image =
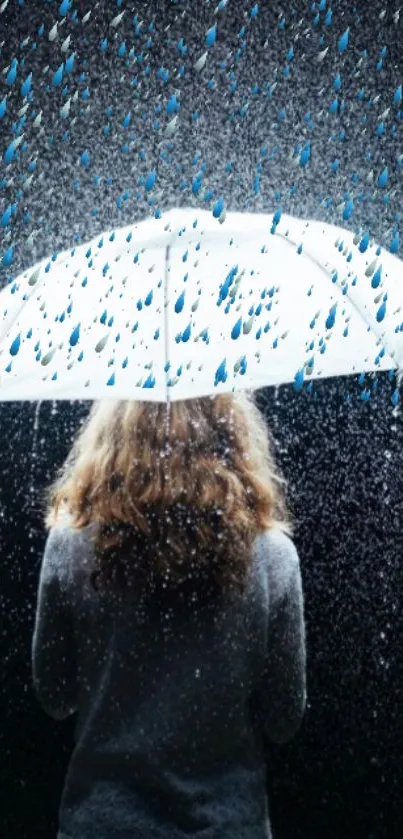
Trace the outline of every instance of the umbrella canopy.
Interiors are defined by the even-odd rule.
[[[403,263],[399,258],[370,242],[368,235],[360,236],[333,225],[275,214],[226,213],[217,218],[210,212],[176,208],[156,218],[104,233],[87,243],[44,260],[10,282],[0,293],[0,400],[105,399],[177,400],[238,389],[253,389],[295,381],[297,388],[310,379],[400,368],[403,357]]]

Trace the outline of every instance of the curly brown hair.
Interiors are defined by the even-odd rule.
[[[77,436],[69,455],[56,480],[46,492],[46,527],[60,526],[63,510],[67,513],[69,526],[78,529],[97,523],[94,541],[95,564],[91,579],[95,588],[147,588],[160,581],[164,588],[197,579],[217,584],[221,591],[243,587],[250,560],[252,544],[258,533],[277,526],[291,535],[291,522],[285,503],[284,480],[275,464],[270,434],[251,393],[243,391],[168,403],[137,401],[106,401],[95,403]]]

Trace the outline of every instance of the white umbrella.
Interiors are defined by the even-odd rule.
[[[351,232],[332,225],[275,214],[228,213],[217,220],[209,211],[175,209],[155,218],[102,234],[88,243],[42,261],[12,281],[0,293],[0,400],[87,399],[144,399],[154,401],[176,400],[238,389],[251,389],[295,381],[297,386],[310,379],[400,368],[403,360],[403,263],[399,258]]]

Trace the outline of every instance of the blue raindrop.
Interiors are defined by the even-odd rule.
[[[326,321],[326,329],[330,330],[331,329],[333,328],[335,321],[336,314],[337,308],[337,304],[336,304],[332,306],[330,310],[329,315]]]
[[[339,91],[342,83],[340,74],[338,74],[335,79],[333,83],[333,86],[336,91]]]
[[[28,96],[31,89],[32,81],[32,72],[31,72],[21,85],[20,91],[22,97],[26,97]]]
[[[366,251],[369,245],[370,237],[368,232],[366,232],[362,238],[359,244],[359,249],[361,253],[367,252]]]
[[[66,74],[68,74],[72,71],[74,63],[74,51],[67,59],[66,57],[66,62],[64,66],[64,70]],[[87,95],[85,98],[88,99]],[[84,98],[84,93],[83,95],[83,100]],[[88,88],[85,89],[88,90]]]
[[[87,167],[90,163],[90,154],[88,151],[84,151],[82,155],[81,154],[80,162],[83,167]]]
[[[72,347],[76,346],[79,340],[80,334],[80,324],[78,324],[74,329],[70,336],[69,342]]]
[[[190,321],[188,325],[182,334],[181,340],[185,343],[188,341],[191,335],[191,324]]]
[[[65,17],[67,14],[71,6],[71,4],[70,0],[62,0],[62,1],[59,7],[59,12],[60,16]]]
[[[385,167],[385,168],[379,176],[378,179],[378,186],[383,189],[386,185],[388,180],[388,167]]]
[[[5,96],[2,101],[1,99],[0,106],[0,120],[5,115],[7,106],[7,100]]]
[[[240,375],[245,375],[245,374],[247,370],[247,361],[246,356],[243,356],[240,363],[240,370],[239,368]]]
[[[166,112],[170,115],[179,111],[180,107],[180,103],[178,102],[177,97],[173,94],[170,98],[166,106]]]
[[[215,387],[221,382],[225,383],[228,377],[227,371],[226,368],[226,359],[224,359],[219,366],[216,371],[215,376]]]
[[[228,294],[230,288],[238,271],[238,265],[235,265],[230,271],[227,276],[225,281],[220,289],[218,305],[225,300]]]
[[[144,302],[146,306],[150,306],[152,302],[153,298],[153,290],[151,289],[146,298]]]
[[[352,199],[349,199],[347,202],[342,214],[343,220],[349,220],[352,215],[354,211],[354,203]]]
[[[374,289],[378,288],[381,282],[382,266],[383,265],[380,265],[375,272],[372,278],[371,285],[373,289]]]
[[[62,63],[58,69],[54,74],[52,79],[52,83],[54,86],[58,86],[61,84],[63,76],[64,70],[64,63]]]
[[[338,44],[338,48],[339,54],[342,54],[347,49],[349,41],[349,28],[347,28],[345,32],[343,34],[339,39]]]
[[[382,322],[385,316],[386,312],[386,300],[384,299],[382,303],[377,312],[376,317],[377,322]]]
[[[14,340],[10,348],[10,355],[14,357],[18,354],[20,347],[21,342],[21,338],[20,333]]]
[[[400,105],[402,101],[402,85],[400,84],[396,90],[394,94],[394,97],[393,101],[394,105],[399,106],[401,106]]]
[[[221,196],[216,202],[213,207],[212,213],[214,218],[220,218],[221,215],[224,209],[224,200]]]
[[[390,245],[389,250],[392,254],[396,254],[399,249],[399,245],[400,239],[399,232],[400,231],[396,230],[393,237]]]
[[[5,211],[2,216],[0,220],[0,226],[2,227],[6,227],[9,223],[11,219],[12,210],[12,206],[10,204],[9,206]]]
[[[6,267],[10,265],[13,259],[13,245],[11,245],[6,251],[4,254],[2,261],[2,265],[6,266]]]
[[[301,391],[303,386],[305,376],[304,373],[304,368],[301,368],[296,374],[294,380],[293,386],[295,391]]]
[[[235,340],[240,336],[242,329],[242,318],[239,318],[239,319],[234,326],[231,333],[231,337],[234,341]]]
[[[115,385],[115,373],[113,372],[111,376],[107,382],[107,386],[111,386]]]
[[[16,79],[18,62],[16,59],[13,59],[12,65],[6,77],[6,83],[9,85],[13,85]]]
[[[156,178],[156,172],[154,169],[153,171],[149,173],[146,179],[145,184],[145,190],[150,192],[153,188],[155,184]]]
[[[155,383],[156,381],[152,374],[153,373],[150,373],[146,381],[143,385],[143,388],[150,389],[155,387]]]
[[[299,162],[301,167],[305,166],[309,161],[311,156],[311,150],[310,141],[308,141],[305,146],[302,150],[300,156]]]
[[[185,289],[178,298],[175,304],[175,313],[179,314],[183,309],[185,298]]]
[[[396,406],[398,405],[400,401],[400,397],[398,389],[395,389],[391,397],[391,401],[394,406]]]
[[[14,158],[16,151],[15,144],[15,140],[13,140],[9,145],[6,150],[3,156],[3,161],[7,164],[11,163]]]
[[[214,26],[210,28],[206,34],[206,38],[205,40],[207,48],[209,48],[213,46],[216,40],[217,31],[217,27],[215,24]]]

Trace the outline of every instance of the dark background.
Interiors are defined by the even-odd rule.
[[[0,267],[0,285],[54,250],[139,219],[151,211],[140,182],[154,168],[159,175],[151,198],[162,210],[177,205],[208,208],[222,194],[228,209],[273,212],[281,205],[284,212],[368,231],[387,248],[399,226],[402,203],[402,112],[392,99],[402,79],[402,21],[393,2],[333,2],[331,26],[325,22],[329,4],[261,2],[257,16],[249,20],[253,3],[233,2],[215,16],[216,3],[174,2],[74,4],[55,41],[48,41],[48,32],[59,17],[59,2],[10,2],[0,17],[0,101],[8,93],[7,112],[0,121],[0,155],[23,129],[24,141],[11,165],[0,162],[0,219],[9,204],[16,204],[10,224],[0,230],[0,258],[13,243],[13,263]],[[309,705],[303,729],[294,742],[269,754],[270,799],[275,839],[401,839],[403,831],[402,612],[402,420],[390,402],[397,382],[385,375],[315,382],[311,394],[288,387],[263,391],[258,397],[277,442],[277,454],[289,481],[289,498],[296,520],[295,540],[302,560],[308,633]],[[2,675],[0,705],[0,833],[10,839],[55,837],[57,809],[72,740],[72,723],[54,724],[39,709],[32,694],[29,657],[39,569],[45,537],[41,519],[40,492],[62,462],[89,404],[0,404],[1,461],[0,504]],[[171,118],[164,108],[174,92],[180,101],[179,129],[170,146],[159,146],[163,130],[153,129],[155,106],[161,101],[161,126]],[[52,86],[52,76],[65,57],[59,47],[70,32],[76,67],[60,88]],[[204,50],[205,31],[217,21],[217,39],[201,74],[192,68]],[[23,127],[17,112],[24,103],[19,86],[33,72],[30,106]],[[311,140],[311,159],[307,167],[293,166],[292,149]],[[20,60],[16,84],[8,88],[3,71],[15,56]],[[79,96],[66,120],[60,118],[59,108],[78,88]],[[336,94],[332,86],[338,72],[343,80],[337,113],[328,112]],[[351,42],[340,57],[336,42],[349,25]],[[203,163],[205,169],[201,191],[195,196],[190,188]],[[127,10],[115,37],[109,23],[122,8]],[[355,200],[351,219],[341,218],[347,194]],[[390,178],[385,189],[377,189],[377,178],[387,165]],[[172,73],[165,85],[155,74],[161,65]],[[85,149],[91,152],[91,165],[84,169],[78,162]],[[137,67],[124,64],[133,45],[138,56]],[[32,185],[26,185],[30,161],[37,160]],[[92,7],[91,18],[85,25],[70,19],[75,9],[78,22]],[[189,52],[182,57],[175,46],[182,36]],[[134,13],[144,22],[142,32],[135,36]],[[31,126],[38,110],[43,110],[41,129]],[[128,110],[133,113],[129,130],[121,127]],[[265,84],[278,83],[271,97],[265,94]],[[98,47],[105,36],[110,44],[104,55]],[[155,26],[149,48],[147,28],[152,20]],[[118,57],[118,47],[126,40],[127,55]],[[330,51],[321,63],[316,57],[327,45]],[[186,73],[178,80],[174,75],[183,63]],[[259,191],[254,181],[261,158]],[[231,70],[239,86],[231,93]],[[44,36],[36,34],[43,21]],[[292,45],[295,57],[286,59]]]

